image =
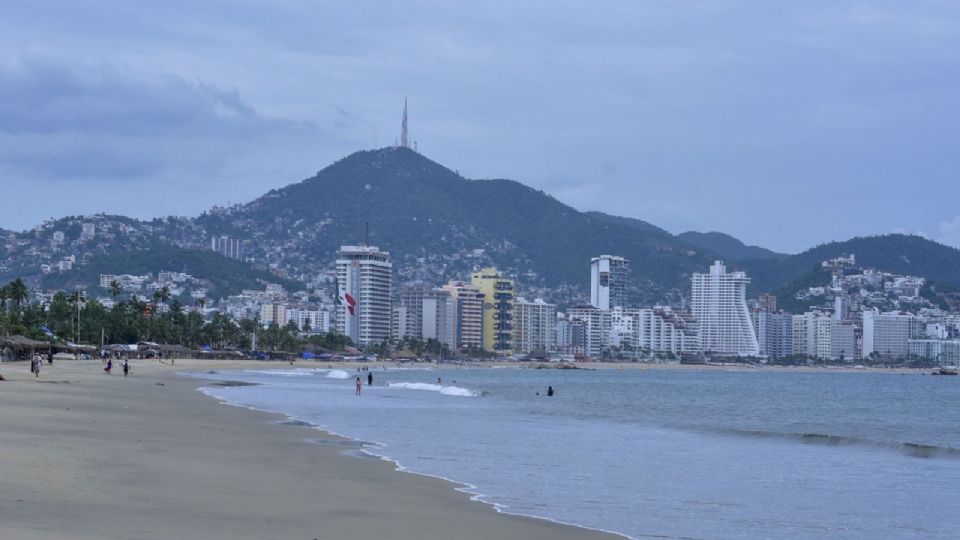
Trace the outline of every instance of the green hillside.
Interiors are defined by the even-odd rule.
[[[760,259],[781,257],[784,256],[763,247],[748,245],[728,234],[717,232],[701,232],[689,231],[676,235],[682,240],[692,245],[716,254],[726,261],[733,261],[753,258]]]
[[[185,272],[199,278],[207,279],[214,285],[209,291],[209,296],[214,298],[238,293],[243,289],[262,289],[265,282],[281,284],[290,290],[300,290],[304,286],[298,282],[277,277],[267,272],[254,269],[245,263],[223,257],[213,252],[190,250],[159,244],[155,244],[146,249],[119,251],[90,262],[72,271],[52,274],[42,277],[41,284],[43,288],[70,289],[77,285],[98,284],[100,274],[126,274],[141,275],[150,273],[156,276],[159,271]]]
[[[896,234],[868,237],[858,237],[842,242],[833,242],[815,247],[799,254],[780,258],[740,260],[740,265],[746,269],[752,278],[752,288],[758,292],[775,291],[816,270],[821,261],[852,253],[856,255],[858,265],[875,268],[882,271],[924,277],[950,287],[960,287],[960,250],[937,243],[918,236]]]

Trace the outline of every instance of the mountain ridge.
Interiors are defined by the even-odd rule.
[[[412,150],[397,147],[358,151],[340,159],[310,177],[267,193],[247,203],[212,209],[194,218],[158,218],[146,222],[125,217],[93,216],[83,219],[114,221],[124,232],[111,239],[97,235],[95,252],[101,257],[155,241],[190,250],[206,250],[211,236],[225,234],[246,241],[245,255],[264,266],[269,265],[274,275],[307,281],[320,272],[329,271],[339,245],[363,243],[365,226],[369,224],[369,242],[391,252],[398,282],[440,283],[467,275],[475,266],[496,265],[518,276],[526,294],[554,294],[554,300],[580,301],[586,297],[590,258],[602,254],[621,255],[631,260],[628,296],[638,304],[677,301],[689,286],[690,273],[706,271],[713,259],[725,259],[730,267],[748,271],[753,279],[752,292],[777,291],[824,259],[851,252],[886,271],[905,269],[949,285],[960,286],[960,251],[917,237],[887,235],[827,243],[790,256],[746,244],[724,233],[683,233],[676,235],[640,219],[616,216],[594,211],[581,212],[543,192],[509,179],[468,179]],[[47,244],[54,226],[14,235],[0,266],[0,277],[30,265],[12,265],[10,261],[31,262],[28,256]],[[10,256],[11,248],[30,242],[35,244]],[[72,223],[69,242],[73,242],[79,225]]]

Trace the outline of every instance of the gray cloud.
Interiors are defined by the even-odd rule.
[[[894,229],[937,230],[957,213],[951,202],[960,196],[960,141],[954,125],[960,94],[960,4],[945,0],[917,3],[820,0],[792,3],[751,0],[711,0],[689,3],[618,0],[452,3],[426,0],[402,2],[247,2],[174,0],[152,6],[115,0],[98,2],[98,9],[65,0],[6,3],[0,33],[0,97],[0,178],[27,193],[35,181],[72,179],[94,191],[111,182],[192,186],[188,202],[168,203],[162,190],[146,215],[170,207],[192,213],[227,198],[240,201],[307,175],[350,151],[394,142],[403,95],[411,96],[411,128],[425,154],[470,176],[516,178],[577,207],[639,217],[671,230],[722,230],[773,249],[798,250],[819,242]],[[29,227],[33,216],[4,216],[0,226]],[[99,204],[129,205],[132,199],[117,195]]]

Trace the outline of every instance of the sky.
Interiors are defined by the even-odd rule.
[[[51,217],[104,212],[139,217],[198,214],[213,206],[249,201],[271,189],[299,181],[354,151],[390,145],[398,138],[403,99],[409,99],[411,135],[426,156],[470,178],[510,178],[542,190],[575,208],[639,218],[676,233],[688,230],[727,232],[748,243],[793,253],[827,241],[904,231],[960,248],[960,3],[953,0],[875,1],[620,0],[443,2],[427,0],[338,2],[278,0],[146,1],[4,0],[0,34],[0,228],[26,230]]]

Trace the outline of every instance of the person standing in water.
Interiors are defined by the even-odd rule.
[[[362,386],[362,382],[359,376],[356,377],[355,386],[355,395],[359,396],[361,393]]]
[[[547,395],[548,397],[552,397],[554,394],[554,388],[553,390],[552,386],[548,386]]]
[[[368,372],[367,381],[368,386],[372,386],[373,378],[372,372]]]

